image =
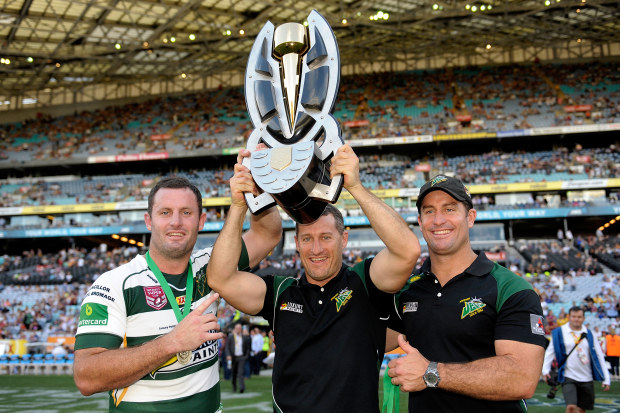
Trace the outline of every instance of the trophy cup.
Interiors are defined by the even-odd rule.
[[[334,33],[328,23],[317,11],[313,10],[308,17],[308,27],[298,23],[285,23],[277,27],[268,21],[258,35],[251,50],[246,70],[245,83],[246,104],[254,129],[249,138],[246,146],[252,153],[251,157],[244,159],[244,165],[249,168],[256,183],[263,192],[258,197],[246,192],[245,199],[251,212],[257,214],[277,203],[288,215],[300,224],[312,223],[320,217],[328,203],[336,203],[341,191],[343,182],[342,174],[330,179],[330,159],[343,144],[340,127],[332,113],[339,86],[340,70],[340,57]],[[268,149],[254,151],[259,143],[264,143]]]

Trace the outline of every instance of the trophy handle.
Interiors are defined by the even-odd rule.
[[[274,198],[269,194],[265,192],[256,197],[251,193],[245,192],[244,196],[249,209],[252,214],[256,215],[273,206],[276,205]],[[242,164],[250,170],[250,158],[244,158]]]

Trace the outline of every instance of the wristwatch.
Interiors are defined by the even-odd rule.
[[[428,389],[429,388],[437,388],[440,381],[440,378],[438,370],[438,362],[430,362],[430,363],[424,375],[423,374],[423,379]]]

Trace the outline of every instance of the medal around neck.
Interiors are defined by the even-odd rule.
[[[264,192],[258,196],[246,193],[245,198],[251,212],[257,214],[277,204],[292,218],[299,223],[306,224],[316,221],[322,215],[327,203],[336,203],[342,189],[343,179],[342,174],[330,179],[330,159],[344,143],[339,124],[332,114],[339,86],[340,74],[340,59],[336,39],[329,23],[314,9],[307,18],[308,26],[297,23],[285,23],[277,27],[268,21],[256,38],[248,60],[245,79],[245,93],[247,109],[254,128],[249,138],[246,146],[252,153],[251,157],[243,160],[244,165],[249,168],[256,183]],[[269,149],[254,151],[259,143],[264,143]]]
[[[187,365],[191,360],[192,358],[192,352],[191,350],[188,350],[177,353],[177,359],[179,363],[183,365]]]

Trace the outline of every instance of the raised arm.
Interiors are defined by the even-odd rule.
[[[276,207],[272,207],[258,215],[250,214],[250,229],[242,236],[248,252],[250,267],[254,267],[274,249],[282,237],[282,223],[280,215]],[[250,151],[246,149],[242,149],[239,154],[237,160],[240,165],[242,158],[250,155]]]
[[[509,340],[496,340],[495,344],[496,356],[464,363],[438,363],[438,369],[440,380],[438,387],[447,391],[463,394],[471,397],[490,400],[514,400],[531,398],[535,391],[540,377],[543,360],[544,350],[541,346]],[[400,385],[402,390],[410,392],[424,390],[426,386],[422,378],[429,364],[429,360],[425,358],[400,335],[397,340],[401,348],[408,354],[404,357],[393,360],[389,363],[390,370],[388,374],[392,377],[392,384]]]
[[[249,170],[239,162],[234,167],[235,174],[230,181],[232,202],[225,222],[213,248],[211,257],[207,270],[207,278],[209,286],[216,291],[230,304],[237,309],[249,314],[256,314],[262,309],[266,290],[265,282],[254,274],[242,271],[238,271],[237,266],[242,247],[241,243],[243,224],[247,209],[243,193],[248,192],[256,194],[256,188]],[[264,256],[272,249],[256,244],[260,238],[256,233],[246,238],[246,242],[250,242],[253,246],[247,245],[248,253],[256,255],[259,250],[266,251]],[[270,221],[272,216],[261,217],[266,218]],[[255,265],[250,258],[251,265]]]
[[[412,272],[421,250],[419,242],[416,236],[401,216],[393,209],[362,185],[359,174],[359,160],[357,156],[349,145],[344,145],[338,149],[336,155],[332,158],[331,173],[332,177],[340,173],[344,175],[344,186],[355,199],[368,219],[373,229],[387,247],[379,252],[373,260],[370,269],[370,275],[373,282],[380,290],[392,293],[400,290]]]

